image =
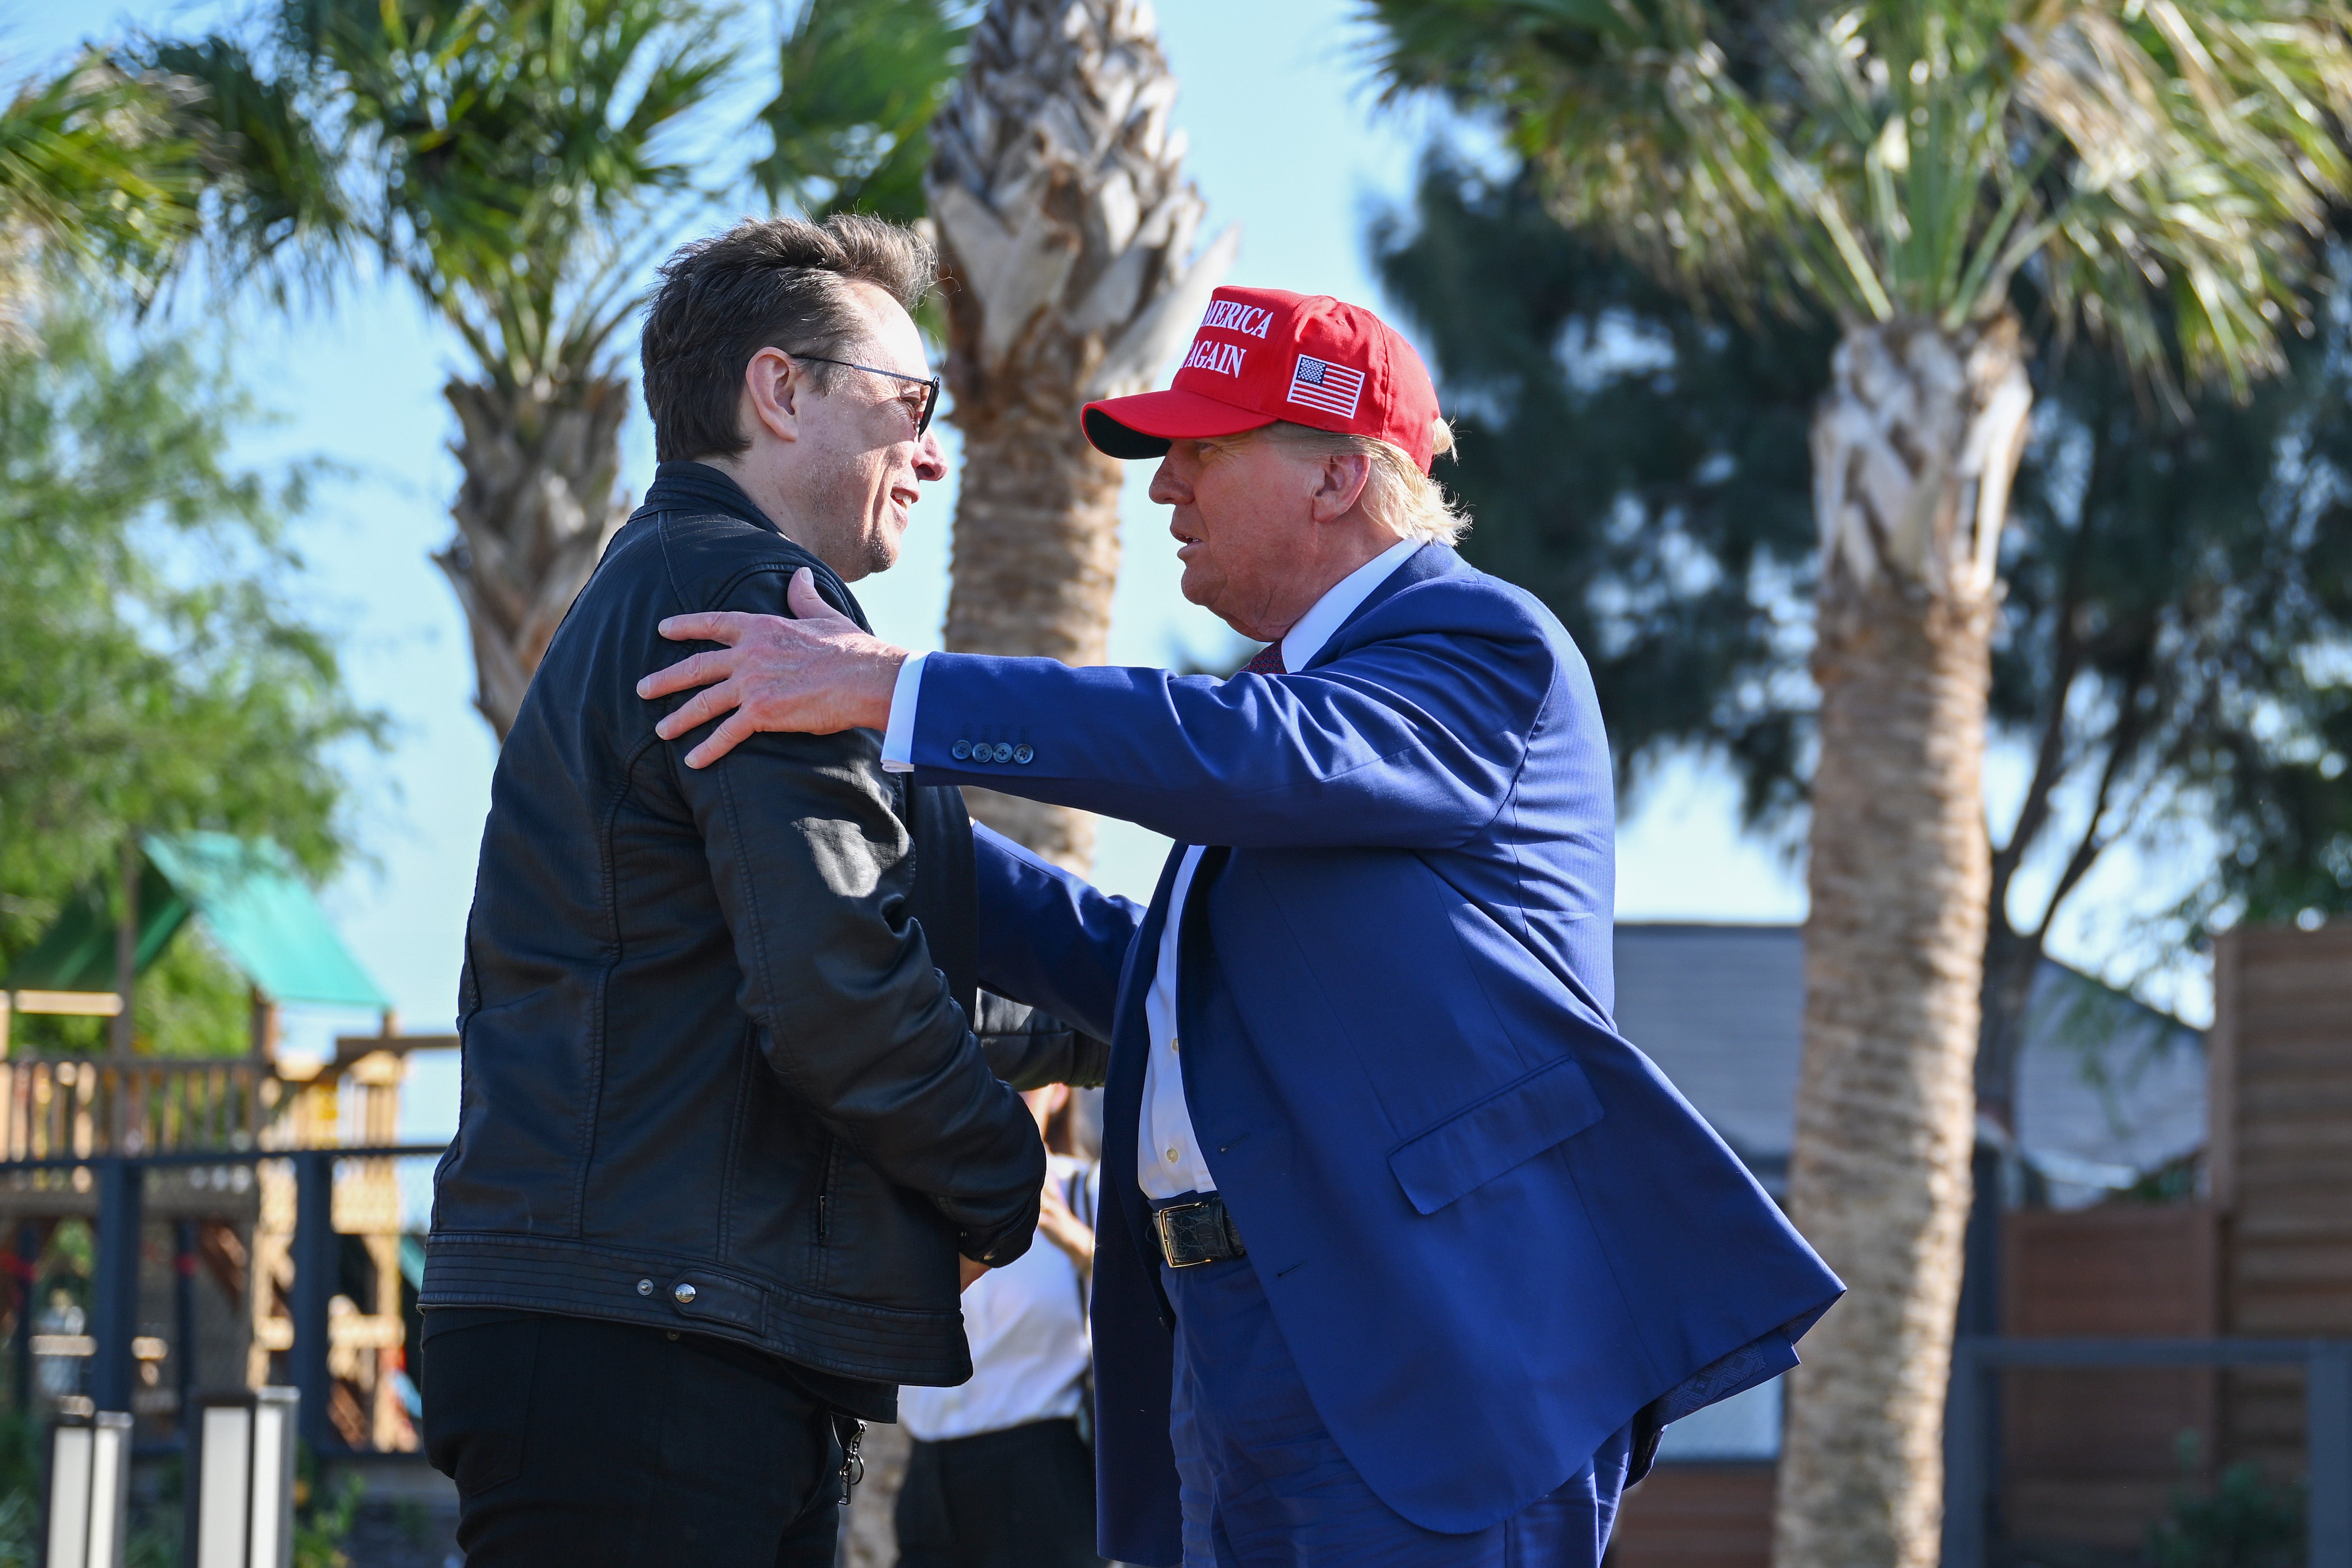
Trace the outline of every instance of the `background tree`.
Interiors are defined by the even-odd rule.
[[[2289,919],[2352,909],[2352,783],[2343,769],[2347,686],[2326,653],[2351,636],[2352,328],[2337,277],[2352,261],[2331,248],[2315,337],[2288,340],[2289,373],[2257,384],[2249,399],[2195,397],[2186,420],[2149,402],[2109,357],[2048,343],[2031,364],[2038,415],[2014,487],[1989,706],[1993,733],[2019,749],[2029,769],[2015,818],[1994,838],[1979,1068],[1979,1105],[2008,1126],[2025,989],[2057,918],[2106,852],[2122,845],[2197,869],[2186,886],[2153,893],[2132,913],[2151,946],[2186,952],[2214,926],[2242,917]],[[1385,289],[1420,326],[1462,439],[1454,485],[1478,519],[1463,549],[1474,561],[1545,596],[1591,658],[1622,789],[1631,795],[1663,758],[1711,752],[1732,765],[1748,828],[1781,839],[1801,821],[1812,757],[1811,467],[1800,438],[1828,382],[1826,327],[1716,317],[1553,217],[1525,172],[1490,179],[1441,154],[1424,166],[1412,210],[1379,220],[1370,241]]]
[[[689,183],[672,131],[713,95],[730,62],[710,12],[688,0],[288,0],[268,16],[261,69],[226,37],[154,51],[155,64],[202,80],[221,141],[258,155],[254,181],[292,212],[335,213],[410,282],[465,345],[474,371],[444,386],[460,431],[452,446],[465,475],[452,508],[458,537],[436,557],[466,611],[478,676],[477,705],[502,740],[551,634],[627,509],[619,487],[618,434],[631,391],[614,340],[634,309],[634,267],[650,218]],[[254,111],[275,101],[292,105],[284,123]]]
[[[215,223],[288,251],[310,278],[337,275],[356,249],[372,250],[407,279],[463,342],[473,368],[444,387],[460,429],[453,446],[465,475],[452,509],[458,535],[436,558],[466,612],[476,654],[478,708],[503,738],[549,639],[629,507],[619,488],[619,433],[632,397],[626,332],[646,263],[677,241],[681,221],[748,179],[769,197],[821,211],[858,204],[905,219],[918,215],[924,123],[944,89],[964,27],[945,0],[812,0],[780,42],[778,91],[760,112],[771,149],[696,185],[694,136],[732,142],[712,114],[739,60],[717,9],[688,0],[285,0],[240,33],[150,44],[132,55],[150,76],[185,85],[182,121],[232,178]]]
[[[1789,1198],[1793,1218],[1853,1289],[1809,1341],[1809,1365],[1792,1377],[1775,1557],[1787,1565],[1929,1564],[1938,1553],[1941,1412],[1966,1213],[1990,865],[1981,798],[1981,761],[2003,524],[2032,403],[2026,323],[2094,327],[2159,396],[2181,376],[2243,387],[2279,363],[2274,325],[2298,313],[2299,264],[2348,172],[2332,130],[2352,94],[2352,58],[2334,5],[2228,0],[2205,5],[1973,0],[1755,10],[1683,0],[1603,8],[1525,0],[1378,0],[1389,81],[1498,106],[1559,213],[1684,287],[1753,303],[1801,301],[1835,319],[1841,339],[1811,434],[1820,539],[1811,669],[1820,692],[1808,875],[1806,1043]]]
[[[178,270],[201,236],[204,200],[209,182],[203,144],[186,135],[175,114],[188,96],[184,84],[126,70],[100,50],[88,50],[55,76],[22,81],[0,110],[0,347],[28,348],[55,284],[64,278],[87,287],[103,282],[142,307]]]
[[[1238,235],[1229,229],[1195,258],[1194,241],[1206,204],[1181,175],[1182,137],[1169,126],[1177,87],[1157,43],[1149,8],[1136,0],[992,0],[970,41],[968,70],[930,131],[929,206],[942,239],[954,423],[964,433],[945,645],[958,652],[1052,656],[1076,665],[1103,662],[1118,560],[1119,465],[1087,445],[1075,414],[1083,401],[1143,390],[1184,339],[1234,254]],[[1051,859],[1081,870],[1092,860],[1093,819],[1082,812],[971,789],[974,813]]]
[[[327,635],[298,609],[289,527],[306,504],[308,471],[299,466],[276,484],[228,464],[231,437],[256,417],[248,400],[175,335],[124,350],[69,287],[35,321],[44,350],[0,354],[0,970],[39,936],[74,891],[94,877],[109,881],[126,825],[154,831],[202,828],[278,839],[315,878],[329,875],[350,853],[350,826],[341,815],[350,742],[376,737],[381,721],[352,702]],[[244,984],[196,944],[181,941],[139,993],[138,1033],[182,1048],[246,1049],[248,1003]],[[16,1027],[33,1044],[88,1045],[99,1037],[97,1020],[26,1017]]]
[[[928,125],[952,90],[978,6],[967,0],[814,0],[781,42],[777,93],[760,116],[772,136],[771,151],[751,163],[751,177],[769,198],[821,217],[835,211],[863,210],[902,223],[925,215],[924,176],[932,157]]]

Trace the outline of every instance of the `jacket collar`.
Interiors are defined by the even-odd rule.
[[[1452,548],[1432,542],[1404,559],[1335,628],[1306,667],[1313,668],[1340,654],[1348,630],[1392,597],[1419,582],[1471,570]]]
[[[635,516],[667,511],[730,517],[778,536],[784,547],[812,570],[819,594],[870,634],[873,629],[856,596],[829,566],[788,537],[748,496],[730,476],[711,465],[697,462],[668,462],[660,464]]]
[[[782,530],[724,471],[700,462],[666,462],[659,465],[639,508],[646,511],[689,510],[730,516],[782,536]]]

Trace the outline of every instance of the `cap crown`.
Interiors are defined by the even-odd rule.
[[[1263,288],[1219,287],[1215,292],[1171,387],[1275,419],[1336,433],[1375,437],[1402,449],[1425,473],[1433,462],[1431,424],[1438,417],[1438,402],[1429,373],[1412,347],[1370,311],[1332,298]]]

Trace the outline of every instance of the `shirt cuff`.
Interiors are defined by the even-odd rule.
[[[882,748],[882,765],[886,771],[896,773],[912,772],[914,766],[911,756],[919,701],[921,669],[927,653],[916,653],[906,657],[897,675]]]

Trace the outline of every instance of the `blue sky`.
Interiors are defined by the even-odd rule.
[[[289,322],[247,307],[228,321],[232,364],[280,422],[244,441],[239,456],[257,465],[304,453],[335,457],[352,476],[331,488],[302,535],[320,619],[341,631],[352,683],[362,700],[391,713],[396,738],[389,755],[353,757],[362,782],[356,811],[367,860],[330,889],[329,903],[351,944],[418,1032],[448,1029],[475,853],[496,747],[470,705],[472,677],[462,617],[427,555],[451,534],[445,506],[458,477],[446,446],[455,427],[438,389],[464,363],[456,343],[399,285],[352,286],[327,309]],[[1381,110],[1368,86],[1352,0],[1176,0],[1160,10],[1163,44],[1184,89],[1176,119],[1190,138],[1188,167],[1210,204],[1209,229],[1240,225],[1241,256],[1230,281],[1331,293],[1380,307],[1362,246],[1368,214],[1403,195],[1432,123],[1425,115]],[[1621,837],[1619,916],[1630,919],[1797,920],[1804,910],[1801,878],[1775,850],[1739,837],[1731,787],[1716,768],[1679,764],[1649,787]],[[1122,503],[1125,568],[1114,608],[1112,659],[1160,664],[1230,647],[1230,633],[1180,598],[1164,511],[1144,498],[1147,466],[1137,465]],[[898,569],[859,588],[877,629],[911,647],[936,647],[946,593],[952,482],[923,498]],[[96,29],[195,27],[218,6],[152,4],[106,9],[10,5],[0,37],[13,70],[37,66]],[[1107,885],[1143,896],[1158,870],[1161,842],[1126,824],[1106,824],[1097,873]],[[455,1062],[423,1064],[410,1095],[409,1134],[440,1136],[455,1125]],[[640,492],[652,469],[649,431],[640,411],[627,428],[625,484]],[[321,1017],[289,1021],[297,1049],[354,1021]],[[773,24],[763,7],[744,26],[765,37]],[[716,226],[730,214],[712,212],[692,232]]]

